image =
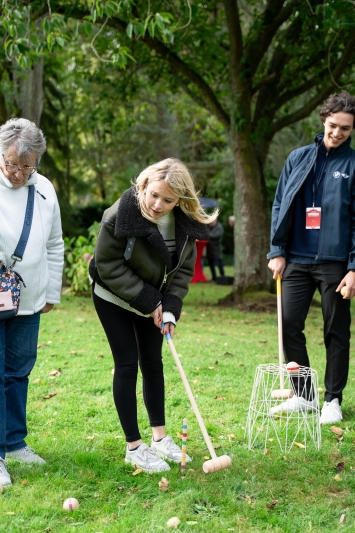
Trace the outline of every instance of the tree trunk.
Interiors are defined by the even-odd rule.
[[[237,296],[241,294],[247,289],[254,288],[260,289],[267,286],[268,278],[267,260],[266,256],[269,246],[270,221],[266,190],[261,170],[255,153],[255,149],[248,134],[241,132],[236,132],[232,141],[232,147],[235,169],[235,184],[234,207],[235,222],[234,231],[235,253],[235,271],[234,290]]]
[[[38,61],[32,68],[28,69],[23,77],[17,77],[19,87],[18,104],[21,112],[21,116],[34,122],[39,127],[44,104],[43,81],[43,57],[40,57]]]
[[[101,165],[95,169],[96,176],[96,180],[98,185],[100,200],[105,201],[107,196],[106,192],[105,181],[105,176],[101,169]]]
[[[0,124],[1,124],[5,123],[8,118],[8,116],[5,98],[3,92],[1,92],[0,95]],[[0,82],[1,82],[3,78],[4,71],[1,66],[0,69]]]
[[[159,93],[156,98],[157,123],[159,128],[157,142],[158,140],[158,156],[160,160],[171,157],[179,158],[179,148],[175,138],[171,134],[176,122],[176,116],[172,115],[169,110],[167,105],[166,98]]]
[[[8,118],[6,103],[4,96],[1,92],[0,95],[0,124],[4,124]]]

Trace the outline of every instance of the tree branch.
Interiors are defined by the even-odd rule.
[[[259,82],[252,88],[251,93],[253,95],[255,94],[261,89],[270,83],[274,81],[276,77],[276,73],[274,72],[275,73],[268,74]]]
[[[237,92],[240,81],[241,62],[243,55],[243,40],[238,8],[236,0],[224,0],[223,2],[225,9],[227,26],[228,30],[230,47],[229,48],[229,60],[232,86],[235,92],[236,90]]]
[[[275,81],[263,86],[257,96],[255,107],[253,128],[255,128],[255,122],[258,122],[260,116],[264,115],[266,110],[269,115],[272,109],[273,110],[270,119],[271,122],[276,112],[275,100],[276,96],[279,92],[280,81],[285,67],[290,60],[291,55],[287,48],[279,43],[274,51],[271,58],[266,72],[266,76],[274,75]],[[292,22],[290,26],[285,30],[284,34],[283,42],[294,42],[297,38],[302,25],[301,17],[296,17]]]
[[[305,78],[308,70],[324,57],[324,49],[317,50],[315,42],[316,55],[303,62],[303,56],[301,53],[301,60],[297,62],[297,75],[291,65],[291,61],[295,59],[292,52],[294,42],[296,42],[301,31],[303,22],[302,17],[300,16],[294,18],[292,22],[287,29],[283,31],[282,43],[278,44],[271,57],[265,76],[265,80],[269,78],[268,83],[264,83],[258,92],[255,108],[253,125],[253,129],[257,128],[257,123],[262,115],[271,123],[277,111],[287,102],[296,96],[312,88],[318,82],[312,83]],[[288,64],[289,68],[285,75],[284,70]],[[302,84],[302,88],[297,86],[297,82]],[[308,87],[303,88],[308,82]],[[308,45],[312,48],[312,42]],[[274,80],[270,79],[274,74]]]
[[[303,83],[291,90],[283,92],[281,96],[275,101],[275,110],[279,109],[285,104],[298,96],[299,96],[310,90],[312,88],[317,86],[321,84],[323,79],[327,80],[328,68],[325,68],[315,76],[307,80]]]
[[[262,15],[261,19],[257,18],[255,23],[250,30],[246,42],[249,43],[245,45],[244,55],[249,66],[250,70],[249,74],[252,79],[261,61],[268,49],[279,27],[288,20],[293,10],[297,5],[302,4],[302,0],[291,0],[285,4],[284,0],[268,0],[267,5]]]
[[[328,85],[324,86],[320,92],[317,92],[316,96],[315,96],[309,100],[306,105],[292,113],[279,119],[274,122],[270,132],[271,136],[285,127],[290,125],[303,119],[310,115],[311,112],[326,99],[334,88],[334,85],[331,81]]]
[[[269,72],[272,70],[270,67],[264,78],[253,87],[252,92],[253,96],[257,92],[273,82],[281,76],[276,72]],[[319,63],[320,59],[324,59],[324,51],[322,48],[317,55],[313,58],[309,62],[302,65],[302,79],[306,79],[305,78],[307,71]],[[283,77],[281,81],[277,85],[277,93],[281,95],[278,101],[282,98],[285,93],[285,89],[294,83],[294,72],[292,77]],[[272,62],[279,66],[281,62],[279,57],[274,57]],[[307,80],[303,84],[307,85]],[[278,104],[276,107],[280,107]]]
[[[151,38],[147,32],[145,36],[140,38],[140,41],[145,43],[150,49],[155,51],[161,58],[168,63],[172,72],[177,72],[195,86],[201,98],[200,102],[205,102],[204,107],[208,108],[210,112],[216,116],[226,131],[228,131],[230,124],[230,117],[218,100],[211,87],[205,81],[202,76],[191,68],[175,53],[168,48],[165,44],[158,40]],[[79,8],[74,4],[69,8],[58,6],[57,12],[65,13],[68,16],[72,16],[78,19],[82,19],[88,12]],[[117,17],[113,17],[107,21],[107,26],[115,29],[122,33],[126,34],[127,23]],[[135,7],[134,11],[139,19],[139,14]],[[100,23],[100,19],[95,22]],[[184,89],[186,90],[186,83]]]
[[[329,69],[324,69],[313,76],[309,79],[307,79],[307,75],[309,71],[312,73],[312,69],[315,65],[320,64],[322,59],[324,59],[324,49],[321,49],[317,55],[312,60],[307,63],[303,64],[299,69],[300,78],[302,81],[301,85],[307,85],[307,83],[312,84],[314,78],[322,77],[324,71]],[[286,94],[291,94],[291,98],[293,98],[292,94],[293,90],[297,91],[298,87],[291,89],[287,89],[291,86],[295,84],[295,77],[294,72],[290,72],[290,76],[284,76],[281,82],[277,85],[278,93],[280,96],[277,102],[276,107],[280,107],[279,101],[282,105],[288,101]]]
[[[346,44],[344,51],[342,54],[341,60],[337,62],[337,66],[335,67],[334,71],[330,72],[332,80],[335,84],[335,79],[343,74],[354,52],[355,46],[355,33],[352,32],[349,39]],[[328,59],[330,54],[330,49],[331,43],[328,49]]]
[[[176,72],[172,71],[172,75],[187,94],[201,107],[205,109],[209,110],[204,100],[203,100],[194,92],[190,89],[188,85],[181,76],[179,76]]]
[[[152,50],[154,50],[162,59],[168,63],[172,71],[178,72],[191,83],[194,85],[208,109],[216,116],[226,130],[228,131],[230,124],[230,120],[229,116],[222,106],[211,88],[199,74],[188,66],[177,54],[172,51],[162,42],[152,38],[147,34],[140,39]],[[107,25],[125,33],[127,24],[123,21],[117,18],[113,18],[108,21]]]
[[[272,134],[274,134],[281,129],[308,116],[314,109],[318,105],[322,103],[324,99],[328,97],[331,92],[336,86],[333,80],[335,80],[341,76],[350,62],[351,57],[354,52],[355,46],[355,33],[352,33],[347,42],[347,44],[341,58],[337,63],[332,73],[332,77],[313,98],[308,101],[306,105],[287,116],[275,121],[272,128]]]

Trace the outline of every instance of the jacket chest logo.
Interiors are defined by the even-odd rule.
[[[338,171],[336,171],[333,173],[333,177],[337,179],[338,178],[343,177],[344,179],[348,179],[349,177],[350,176],[345,173],[342,173]]]

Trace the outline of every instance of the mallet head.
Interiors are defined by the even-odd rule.
[[[217,457],[209,460],[203,463],[203,471],[207,474],[216,472],[223,469],[228,468],[231,464],[231,458],[226,455],[222,455],[224,456]]]

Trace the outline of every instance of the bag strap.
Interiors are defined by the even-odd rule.
[[[31,228],[33,216],[34,204],[34,195],[35,189],[34,185],[29,186],[27,203],[25,217],[22,232],[19,241],[15,250],[11,257],[14,260],[10,268],[12,268],[17,261],[21,261],[27,244]]]

